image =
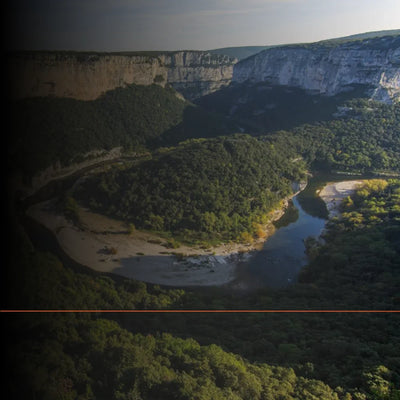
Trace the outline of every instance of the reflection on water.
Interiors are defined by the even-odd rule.
[[[275,229],[279,229],[289,225],[290,224],[297,221],[299,217],[299,212],[298,208],[295,207],[292,200],[290,200],[286,211],[282,217],[278,220],[274,222]]]
[[[299,202],[297,196],[293,198],[293,206],[297,211],[297,213],[289,209],[289,216],[284,220],[285,224],[277,230],[275,234],[267,240],[262,250],[257,253],[248,263],[246,274],[252,287],[257,280],[257,286],[282,287],[287,285],[295,281],[300,270],[307,262],[304,241],[308,236],[319,236],[323,230],[326,220],[322,218],[313,216],[305,212]],[[293,219],[297,214],[297,219]]]
[[[297,200],[301,207],[303,211],[311,216],[326,219],[328,218],[328,211],[326,207],[325,202],[320,198],[318,194],[321,189],[326,185],[326,181],[311,179],[304,191],[297,196]]]
[[[319,190],[323,188],[327,182],[349,180],[354,176],[322,175],[309,181],[306,188],[301,193],[294,197],[286,213],[275,225],[278,229],[265,243],[262,250],[256,253],[247,264],[240,267],[239,278],[244,287],[250,288],[271,287],[283,287],[296,281],[300,270],[307,262],[307,257],[305,253],[305,239],[310,236],[318,237],[324,228],[328,213],[324,202],[318,195]]]

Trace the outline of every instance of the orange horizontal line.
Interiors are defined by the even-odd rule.
[[[123,310],[119,309],[113,310],[64,310],[38,309],[20,310],[0,310],[1,313],[400,313],[400,310],[315,310],[311,309],[307,310],[287,310],[283,309],[269,310],[246,310],[242,309],[228,310],[221,309],[217,310],[208,310],[204,309],[194,310],[158,309],[142,310]]]

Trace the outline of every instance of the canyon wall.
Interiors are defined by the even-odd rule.
[[[365,85],[370,87],[370,97],[385,102],[398,101],[400,96],[400,36],[389,36],[380,38],[345,42],[341,44],[325,42],[308,45],[300,45],[284,46],[268,49],[237,63],[234,68],[233,81],[238,83],[247,82],[268,82],[272,84],[292,86],[323,94],[333,95],[346,90],[355,85]]]
[[[13,97],[20,98],[42,96],[69,97],[82,100],[92,100],[97,98],[104,92],[133,83],[147,86],[155,81],[165,84],[168,72],[157,57],[112,55],[107,54],[40,52],[31,53],[17,53],[8,58],[8,63],[10,82],[10,89]]]
[[[206,52],[177,52],[159,56],[167,69],[167,82],[171,84],[177,91],[183,94],[185,98],[192,100],[215,91],[230,84],[233,74],[234,64],[237,60],[224,55],[213,54]]]
[[[34,52],[14,53],[8,57],[7,63],[10,91],[13,98],[21,98],[41,96],[69,97],[82,100],[92,100],[97,98],[107,91],[130,84],[147,85],[155,83],[163,86],[168,83],[190,100],[212,92],[230,83],[233,72],[233,67],[235,60],[223,55],[214,55],[206,52],[192,51],[183,51],[156,55],[142,54],[143,55],[109,53],[47,52]]]
[[[369,97],[385,102],[398,101],[400,97],[400,35],[340,42],[330,41],[301,45],[290,45],[270,48],[239,62],[231,57],[203,51],[195,51],[124,53],[36,52],[15,53],[8,57],[9,83],[12,94],[17,98],[44,96],[69,97],[84,100],[92,100],[109,90],[131,84],[149,85],[155,83],[161,85],[170,84],[187,99],[192,100],[215,91],[233,82],[244,83],[268,82],[272,84],[298,87],[318,93],[332,95],[347,90],[356,85],[369,86]]]

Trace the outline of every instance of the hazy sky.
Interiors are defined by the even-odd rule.
[[[7,43],[12,47],[22,49],[96,50],[101,51],[202,49],[210,49],[229,46],[262,45],[315,41],[370,31],[400,28],[400,0],[180,0],[13,0],[4,16],[8,22],[5,34]]]

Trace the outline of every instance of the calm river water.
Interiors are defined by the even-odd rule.
[[[297,219],[285,226],[280,227],[265,243],[261,251],[256,253],[243,268],[242,274],[243,283],[251,287],[261,287],[265,286],[274,287],[283,287],[295,281],[301,268],[307,263],[307,259],[305,251],[304,239],[310,236],[319,236],[325,225],[326,219],[310,215],[302,207],[297,196],[293,198],[293,209],[288,211],[292,214],[297,214]]]
[[[360,176],[322,175],[310,180],[305,190],[293,198],[292,203],[285,214],[276,224],[278,229],[265,243],[262,249],[254,254],[248,261],[239,267],[237,284],[247,289],[254,289],[264,287],[284,287],[296,281],[300,270],[308,261],[305,252],[305,239],[311,236],[318,237],[324,229],[328,214],[325,204],[315,192],[325,186],[327,182],[352,180]]]

